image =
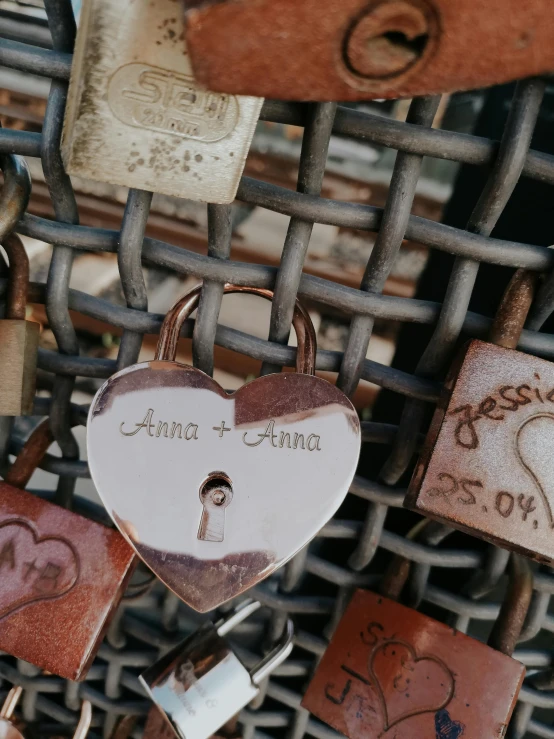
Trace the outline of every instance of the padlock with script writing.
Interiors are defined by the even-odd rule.
[[[246,600],[241,603],[224,619],[215,624],[207,623],[164,656],[140,676],[140,681],[168,724],[180,739],[210,739],[244,707],[259,694],[261,683],[286,660],[293,648],[294,629],[291,619],[287,620],[284,631],[277,643],[252,670],[248,670],[224,638],[239,624],[257,610],[261,605],[258,601]]]
[[[333,515],[345,497],[356,468],[360,446],[360,424],[352,403],[337,387],[314,375],[316,344],[315,330],[306,310],[297,302],[293,321],[298,340],[297,373],[270,374],[252,381],[229,395],[212,378],[197,369],[174,361],[181,324],[197,306],[201,288],[196,288],[172,307],[163,324],[155,360],[131,366],[112,376],[98,392],[90,408],[87,438],[89,466],[99,494],[117,526],[149,567],[184,601],[202,613],[214,608],[270,575],[310,541]],[[271,299],[271,291],[226,285],[225,292],[247,292]]]
[[[508,287],[492,328],[491,343],[471,341],[455,363],[446,382],[445,394],[436,411],[405,501],[407,507],[505,547],[546,563],[554,562],[554,465],[551,451],[554,443],[554,364],[515,350],[533,297],[536,276],[518,270]]]
[[[46,419],[32,433],[0,486],[0,650],[32,663],[47,671],[72,680],[82,679],[88,670],[111,618],[119,602],[136,563],[134,552],[117,532],[22,490],[53,439]]]
[[[233,202],[262,104],[262,99],[211,92],[195,82],[183,41],[182,10],[174,0],[137,1],[131,0],[84,0],[74,54],[62,142],[62,153],[68,173],[104,182],[213,203]]]
[[[509,656],[519,635],[532,593],[532,580],[528,563],[519,557],[512,563],[511,587],[520,597],[519,608],[513,608],[513,597],[507,597],[487,646],[449,627],[380,594],[360,590],[355,593],[318,667],[302,702],[303,707],[351,739],[415,739],[477,737],[481,739],[497,739],[505,734],[525,673],[524,666]]]

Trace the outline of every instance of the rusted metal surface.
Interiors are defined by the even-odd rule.
[[[10,279],[8,285],[6,304],[6,318],[11,319],[24,321],[27,298],[27,293],[29,281],[29,259],[20,238],[16,234],[12,234],[5,238],[2,245],[7,253],[10,264]]]
[[[386,598],[370,592],[357,591],[339,625],[302,702],[303,706],[350,739],[385,737],[389,739],[413,739],[423,737],[474,737],[493,739],[503,736],[520,689],[525,669],[519,662],[441,623]]]
[[[524,3],[495,0],[485,3],[480,0],[395,0],[280,0],[219,0],[201,3],[184,0],[186,14],[186,41],[197,79],[212,89],[224,92],[290,100],[356,100],[403,97],[481,87],[551,71],[554,67],[554,51],[551,42],[554,31],[554,7],[549,0],[530,0]]]
[[[509,656],[512,655],[522,631],[531,601],[533,590],[533,575],[528,561],[518,555],[513,554],[510,559],[510,583],[506,597],[502,604],[499,615],[489,637],[488,644],[495,649]]]
[[[489,336],[490,342],[508,349],[516,349],[523,328],[533,300],[538,279],[538,274],[519,269],[513,277],[506,290],[497,311]]]
[[[131,549],[117,532],[14,487],[25,483],[33,467],[37,465],[45,451],[50,437],[47,419],[31,435],[9,484],[0,481],[0,569],[2,576],[0,591],[0,649],[65,678],[77,681],[84,677],[134,568],[135,558]]]

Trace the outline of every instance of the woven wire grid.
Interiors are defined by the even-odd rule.
[[[71,402],[76,377],[105,378],[136,361],[144,335],[159,332],[162,316],[148,312],[142,264],[158,266],[204,280],[202,298],[196,321],[187,321],[182,335],[192,336],[194,364],[211,373],[214,343],[263,361],[263,373],[294,364],[295,349],[286,346],[296,296],[312,300],[352,316],[346,352],[317,351],[317,369],[338,372],[338,385],[350,394],[361,378],[406,397],[401,426],[365,422],[364,441],[388,445],[390,454],[377,482],[356,476],[349,494],[366,502],[365,520],[332,519],[312,544],[272,578],[252,590],[265,607],[262,618],[252,618],[236,631],[240,654],[250,666],[279,634],[289,614],[297,621],[296,650],[263,687],[260,697],[240,714],[244,738],[275,736],[328,738],[340,736],[300,707],[301,696],[355,587],[372,587],[394,553],[413,561],[408,595],[412,605],[431,609],[462,632],[490,628],[499,611],[509,553],[491,546],[478,546],[472,537],[457,534],[464,547],[449,548],[446,527],[433,526],[425,537],[412,542],[386,526],[387,511],[401,507],[405,491],[395,486],[413,460],[429,406],[439,399],[441,377],[459,335],[485,337],[491,320],[467,310],[480,262],[545,272],[554,268],[554,253],[543,247],[489,238],[520,176],[554,184],[554,156],[528,149],[544,91],[544,81],[532,79],[518,83],[501,142],[431,128],[439,98],[414,99],[405,123],[329,103],[309,104],[265,102],[261,119],[304,127],[296,192],[243,176],[237,199],[291,217],[279,267],[230,261],[231,206],[208,205],[209,241],[206,256],[144,236],[152,194],[131,189],[119,231],[80,226],[76,198],[61,161],[60,141],[76,25],[69,0],[44,0],[54,49],[40,48],[21,41],[0,39],[0,65],[52,79],[42,133],[0,129],[0,153],[40,158],[55,214],[54,221],[24,213],[15,231],[54,245],[47,282],[30,286],[29,300],[44,305],[59,351],[39,350],[39,368],[54,375],[50,398],[36,398],[35,415],[47,415],[63,456],[46,455],[40,467],[59,476],[55,501],[71,506],[76,479],[89,476],[71,428],[86,423],[87,408]],[[158,583],[145,594],[131,591],[119,610],[85,682],[69,683],[7,656],[0,658],[0,679],[25,686],[21,712],[27,722],[39,722],[42,734],[67,732],[76,722],[81,699],[88,698],[94,706],[93,736],[109,736],[119,715],[145,715],[149,708],[136,676],[198,623],[198,618]],[[511,737],[554,737],[548,710],[554,708],[553,652],[548,646],[554,618],[547,613],[554,579],[545,567],[535,571],[533,599],[515,656],[529,669],[509,731]],[[331,133],[398,150],[385,208],[321,198],[320,194]],[[424,155],[489,168],[489,177],[464,231],[410,214]],[[302,273],[314,222],[377,232],[377,239],[359,290]],[[381,295],[404,237],[456,256],[443,303]],[[365,359],[375,319],[428,324],[435,328],[413,375]],[[217,324],[224,282],[275,289],[268,342]],[[72,263],[77,251],[116,252],[126,308],[69,288]],[[70,309],[123,329],[117,361],[80,356]],[[537,331],[552,309],[545,289],[521,338],[520,349],[554,359],[554,337]],[[5,454],[17,452],[23,441],[14,434],[12,420],[0,420],[0,440]],[[437,570],[456,577],[457,591],[430,583]],[[338,561],[330,553],[338,539],[350,544],[350,556]],[[140,720],[132,736],[141,736]],[[5,189],[11,176],[5,166]]]

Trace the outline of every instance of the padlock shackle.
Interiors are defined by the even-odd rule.
[[[380,594],[395,601],[398,601],[410,574],[412,561],[406,557],[396,554],[387,568],[382,578],[378,589]],[[422,519],[406,534],[406,539],[413,541],[420,537],[431,524],[431,519]]]
[[[515,349],[518,343],[534,298],[539,278],[539,273],[518,269],[511,279],[502,297],[489,333],[489,341],[504,348]]]
[[[2,244],[9,258],[9,276],[6,300],[6,319],[25,320],[26,312],[27,295],[29,283],[29,259],[21,239],[15,234],[11,234],[3,240]]]
[[[4,180],[0,195],[0,244],[4,244],[6,237],[14,230],[27,208],[31,190],[31,176],[26,162],[23,157],[10,154],[2,154],[0,158],[0,169],[3,174]]]
[[[92,718],[92,706],[89,700],[84,700],[81,707],[81,712],[79,721],[72,739],[85,739],[91,726]]]
[[[198,285],[178,301],[167,314],[162,325],[155,356],[155,360],[165,360],[174,361],[176,356],[177,344],[182,326],[184,322],[198,306],[203,285]],[[296,300],[293,318],[293,324],[297,338],[296,372],[304,374],[314,375],[317,344],[315,329],[307,311],[300,302]],[[225,284],[224,293],[244,293],[257,295],[271,301],[273,300],[273,292],[267,289]]]
[[[229,616],[221,620],[214,625],[218,635],[223,638],[239,624],[260,608],[262,604],[258,601],[248,599],[239,604],[231,613]]]
[[[12,486],[23,489],[26,485],[54,440],[50,427],[48,417],[38,424],[29,437],[22,448],[5,476],[4,481]]]
[[[9,721],[11,718],[19,700],[23,690],[22,686],[16,686],[14,685],[8,693],[0,710],[0,718],[5,719]]]
[[[513,653],[523,628],[533,593],[533,574],[528,560],[520,555],[511,554],[509,565],[509,587],[499,613],[488,640],[489,646],[509,656]]]
[[[291,619],[287,619],[286,625],[282,636],[278,643],[264,658],[251,673],[252,682],[256,685],[260,685],[266,677],[267,677],[286,660],[292,651],[294,644],[294,626]]]

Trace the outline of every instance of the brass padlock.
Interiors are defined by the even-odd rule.
[[[247,600],[242,603],[225,619],[215,624],[207,623],[182,643],[177,646],[139,677],[140,681],[169,724],[180,739],[208,739],[238,712],[258,695],[261,682],[273,672],[292,652],[294,631],[292,620],[288,620],[281,640],[251,672],[245,667],[224,638],[231,630],[261,606],[260,602]]]
[[[525,674],[524,666],[510,657],[522,627],[532,594],[532,579],[528,562],[512,554],[510,588],[487,646],[391,599],[399,594],[409,570],[409,562],[398,557],[383,589],[390,597],[361,590],[357,591],[339,624],[302,701],[302,706],[351,739],[406,739],[476,737],[480,739],[497,739],[504,736]]]
[[[23,691],[22,686],[14,686],[9,692],[0,711],[0,739],[25,739],[24,735],[20,732],[13,720],[13,714],[17,704]],[[82,702],[80,717],[76,729],[73,735],[73,739],[85,739],[88,733],[91,724],[92,716],[92,707],[90,702],[86,700]]]
[[[554,363],[515,351],[533,296],[536,276],[520,270],[515,274],[506,291],[491,332],[491,343],[474,340],[468,344],[452,368],[446,382],[445,394],[436,411],[405,500],[406,507],[542,562],[554,562],[554,469],[550,452],[554,438]]]
[[[85,676],[137,562],[133,552],[118,532],[30,494],[22,489],[53,440],[47,418],[31,434],[0,487],[0,650],[68,679],[79,680]]]
[[[174,0],[156,0],[152,2],[129,0],[84,0],[74,54],[62,142],[62,155],[68,173],[104,182],[213,203],[233,202],[262,104],[262,99],[214,93],[196,83],[183,42],[184,37],[182,11]]]
[[[31,186],[30,175],[25,162],[21,157],[3,155],[0,159],[0,165],[5,179],[0,198],[0,243],[4,248],[9,258],[9,269],[5,316],[0,322],[0,376],[2,380],[0,387],[0,416],[11,416],[28,415],[32,412],[35,390],[39,329],[38,323],[26,321],[26,305],[29,280],[29,260],[21,240],[12,232],[26,208]]]

